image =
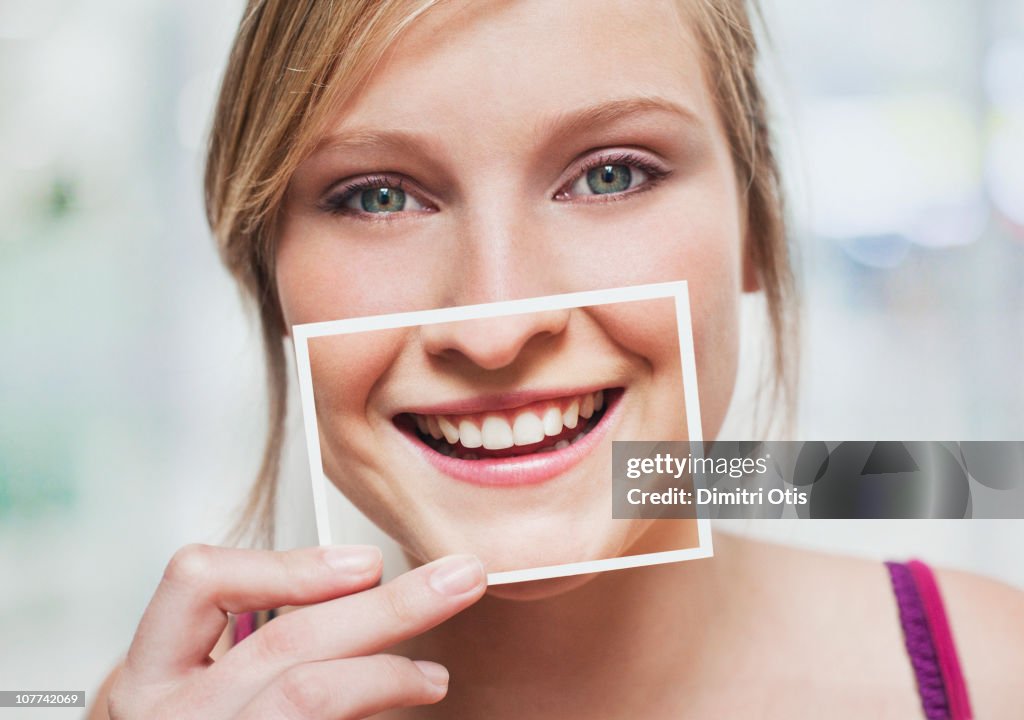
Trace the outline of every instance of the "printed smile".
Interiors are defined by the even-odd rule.
[[[603,415],[605,400],[604,389],[576,396],[544,401],[505,411],[456,415],[409,413],[417,428],[419,438],[433,449],[445,455],[467,460],[474,460],[489,457],[507,457],[532,453],[561,450],[576,442],[594,427]]]
[[[500,409],[477,412],[404,412],[394,418],[395,424],[429,461],[447,474],[479,484],[516,484],[537,482],[554,477],[577,463],[595,447],[612,411],[623,394],[623,388],[605,388],[596,390],[539,400]]]

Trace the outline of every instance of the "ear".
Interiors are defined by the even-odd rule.
[[[742,259],[742,288],[743,292],[748,293],[758,292],[764,288],[761,279],[759,269],[754,259],[756,239],[748,223],[744,237]]]

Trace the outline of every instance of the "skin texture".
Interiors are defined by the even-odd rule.
[[[473,556],[453,556],[419,568],[380,586],[382,558],[378,548],[360,546],[316,547],[283,552],[248,550],[193,545],[180,549],[171,560],[141,620],[125,659],[102,687],[89,716],[115,719],[196,717],[211,718],[363,718],[389,708],[437,702],[447,693],[448,673],[441,665],[380,652],[398,641],[427,630],[478,599],[486,588],[483,567]],[[224,652],[229,613],[242,613],[258,607],[312,606],[293,611]],[[182,632],[173,619],[186,619],[189,632]]]
[[[277,278],[288,324],[686,278],[689,282],[705,436],[714,437],[729,402],[736,370],[738,301],[752,274],[743,261],[744,210],[692,34],[672,3],[605,0],[446,3],[419,19],[398,42],[350,107],[339,108],[330,136],[294,177],[282,219]],[[485,594],[481,565],[468,557],[420,567],[379,588],[380,558],[359,570],[337,564],[336,548],[263,553],[192,545],[176,554],[143,617],[125,661],[102,686],[89,717],[490,718],[494,720],[663,717],[909,718],[921,713],[883,564],[779,547],[717,534],[714,559],[512,586]],[[331,462],[354,470],[346,490],[416,558],[431,557],[468,539],[492,554],[491,562],[522,562],[524,555],[501,555],[484,529],[426,503],[451,497],[472,506],[475,493],[431,480],[406,487],[394,481],[413,466],[382,467],[372,448],[389,446],[388,417],[413,394],[417,403],[522,378],[564,382],[566,368],[632,384],[637,401],[622,418],[636,430],[662,430],[670,407],[656,402],[671,368],[663,341],[623,313],[582,311],[496,326],[379,335],[358,364],[340,367],[333,351],[316,358],[320,376],[346,390],[321,396]],[[1024,604],[1018,591],[966,575],[939,572],[977,717],[1012,718],[1022,704],[1013,669],[1023,667]],[[608,147],[654,156],[670,171],[659,184],[612,201],[566,199],[582,161]],[[381,172],[400,173],[427,210],[377,221],[326,213],[323,201],[341,180]],[[686,525],[659,525],[638,538],[617,536],[599,523],[583,522],[579,550],[686,540]],[[234,648],[226,649],[227,613],[282,606],[282,615]],[[462,582],[440,592],[433,579],[441,567],[456,571]],[[541,513],[529,517],[535,531],[552,533]],[[444,665],[414,665],[402,658],[424,658]],[[552,495],[545,509],[566,512]]]
[[[280,229],[276,276],[287,324],[683,279],[689,281],[704,431],[715,434],[731,398],[738,354],[738,308],[742,283],[743,211],[729,149],[705,83],[696,44],[673,3],[656,3],[640,12],[627,3],[526,3],[447,4],[430,13],[397,43],[361,94],[338,114],[325,140],[294,176]],[[318,340],[310,348],[327,475],[418,561],[461,550],[479,554],[493,571],[626,554],[645,528],[612,522],[606,483],[610,443],[558,482],[502,492],[451,481],[410,451],[390,419],[408,407],[524,389],[625,386],[624,409],[611,437],[622,439],[685,439],[678,353],[671,305],[632,304]],[[401,187],[417,207],[397,213],[331,212],[350,186],[365,179]],[[584,175],[596,163],[630,167],[635,186],[618,194],[588,195]],[[432,39],[442,30],[449,40],[440,47]]]
[[[756,287],[744,256],[744,206],[693,35],[675,3],[579,2],[449,3],[426,14],[402,37],[352,104],[341,109],[320,150],[297,172],[289,195],[277,260],[277,278],[288,323],[297,323],[679,279],[689,280],[705,437],[715,436],[732,394],[738,351],[738,304],[742,291]],[[716,560],[501,588],[436,630],[401,644],[396,650],[440,659],[457,679],[437,717],[666,717],[671,715],[817,717],[848,711],[850,717],[912,717],[919,707],[885,571],[880,563],[846,560],[726,538],[716,543]],[[486,353],[495,338],[453,333],[439,337],[391,336],[373,350],[362,378],[345,378],[352,402],[333,406],[347,433],[372,432],[407,393],[454,393],[502,376]],[[622,324],[581,313],[588,335],[572,335],[572,321],[517,327],[503,366],[536,373],[538,357],[566,358],[581,345],[619,350],[612,355],[658,371],[657,343],[626,341]],[[362,484],[335,480],[414,554],[428,557],[452,546],[448,519],[418,509],[424,500],[402,495],[395,478]],[[671,173],[649,189],[608,202],[557,199],[578,177],[579,163],[604,149],[627,149],[657,158]],[[359,217],[325,215],[321,204],[339,180],[390,171],[402,176],[425,210],[376,222]],[[586,113],[594,107],[626,100],[625,112]],[[480,532],[472,540],[489,553],[495,549]],[[454,503],[472,504],[471,492],[463,487]],[[717,618],[712,630],[694,623],[696,618]],[[814,684],[807,681],[809,667],[820,668]],[[682,113],[636,101],[655,100]],[[560,357],[551,340],[563,335]]]
[[[629,553],[652,521],[614,521],[607,479],[611,465],[611,439],[687,439],[673,300],[669,298],[565,311],[512,320],[480,321],[376,334],[368,343],[364,335],[317,338],[310,345],[326,471],[358,505],[421,561],[460,551],[476,552],[493,571],[605,558]],[[551,481],[517,487],[478,486],[448,477],[421,457],[391,420],[402,409],[526,388],[572,388],[580,385],[627,388],[601,442],[580,462]],[[663,538],[662,550],[691,546],[689,523],[671,525],[687,538]],[[499,360],[490,360],[503,347]]]

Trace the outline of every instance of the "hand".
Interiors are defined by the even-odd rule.
[[[448,671],[436,663],[377,653],[398,642],[428,630],[481,598],[486,588],[486,576],[479,560],[472,556],[449,556],[408,572],[390,582],[376,587],[381,575],[381,551],[370,546],[332,546],[279,552],[190,545],[176,552],[142,618],[120,673],[110,693],[108,711],[113,720],[201,718],[208,720],[248,720],[258,718],[345,720],[365,717],[393,708],[434,703],[446,696]],[[310,605],[281,616],[266,624],[214,662],[209,655],[227,625],[228,615],[285,605]]]

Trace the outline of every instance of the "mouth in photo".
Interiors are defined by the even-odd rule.
[[[404,412],[394,418],[395,424],[426,460],[446,474],[461,480],[483,485],[514,485],[542,482],[561,474],[580,461],[596,446],[605,434],[624,392],[623,388],[602,388],[478,412]]]

